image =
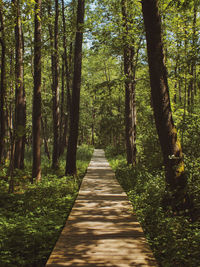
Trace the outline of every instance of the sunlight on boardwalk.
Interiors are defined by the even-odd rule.
[[[126,195],[119,184],[116,180],[114,174],[105,158],[104,151],[96,149],[91,161],[86,175],[83,180],[78,197],[57,243],[45,267],[67,266],[76,267],[121,267],[136,266],[140,267],[145,266],[157,266],[151,251],[145,239],[142,229],[137,221],[136,216],[132,213],[132,208],[128,200]]]

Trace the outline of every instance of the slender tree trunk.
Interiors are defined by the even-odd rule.
[[[179,45],[180,45],[177,41],[177,50],[176,63],[174,71],[175,75],[175,87],[174,85],[175,89],[174,98],[174,103],[177,104],[178,97],[177,96],[179,88],[180,80],[178,76],[179,76],[179,69],[178,69],[180,57],[179,49]],[[180,101],[180,98],[179,99]]]
[[[63,56],[62,59],[62,63],[61,80],[61,93],[60,110],[60,123],[59,127],[60,125],[59,134],[59,156],[63,153],[61,153],[62,151],[62,142],[64,123],[65,120],[64,119],[65,116],[64,111],[64,107],[65,103],[64,99],[65,95],[65,70]]]
[[[142,0],[142,8],[146,33],[149,68],[150,75],[151,89],[155,121],[163,155],[166,174],[167,191],[170,192],[166,205],[170,205],[175,210],[184,210],[188,204],[186,200],[187,196],[186,192],[187,188],[187,179],[184,168],[183,155],[180,143],[178,140],[176,129],[174,125],[170,103],[167,75],[167,71],[164,63],[163,44],[161,34],[161,21],[158,6],[158,0]]]
[[[15,147],[14,128],[13,108],[13,103],[11,102],[8,104],[7,102],[7,125],[9,133],[9,137],[10,141],[9,143],[10,147],[9,154],[9,160],[10,162],[7,176],[10,177],[9,184],[9,193],[13,193],[14,191],[14,155]],[[14,52],[15,51],[11,50],[10,61],[10,72],[9,70],[10,77],[14,77],[14,71],[13,64]],[[11,80],[10,85],[10,95],[13,95],[14,89],[14,84],[13,80]]]
[[[47,138],[46,135],[46,129],[43,119],[43,117],[41,117],[41,125],[43,136],[44,142],[44,146],[45,152],[49,160],[50,160],[50,155],[49,151]]]
[[[19,169],[23,167],[23,161],[22,163],[24,144],[23,144],[25,133],[25,122],[24,117],[25,117],[24,113],[25,107],[24,88],[23,81],[23,45],[22,28],[20,14],[20,1],[18,0],[13,0],[14,7],[16,16],[15,37],[16,41],[16,68],[15,66],[16,74],[16,90],[15,97],[16,95],[15,106],[15,121],[14,126],[15,136],[14,134],[15,141],[14,162],[14,168],[19,168]]]
[[[96,97],[95,96],[93,101],[92,116],[92,138],[91,142],[92,140],[92,145],[95,146],[95,124],[96,112],[94,104],[94,101]]]
[[[194,84],[194,98],[197,94],[197,67],[196,69],[197,61],[197,48],[196,46],[198,37],[197,24],[197,18],[198,4],[198,0],[194,0],[194,4],[193,19],[193,42],[194,56],[193,54],[194,58],[194,71],[193,76],[194,82],[193,86]]]
[[[59,76],[58,57],[58,25],[59,9],[58,0],[55,0],[55,14],[54,33],[54,49],[53,53],[54,61],[53,59],[54,64],[53,69],[54,67],[53,87],[52,94],[53,92],[53,130],[54,134],[53,147],[52,162],[52,166],[53,170],[58,168],[59,150]]]
[[[196,67],[197,55],[196,51],[197,41],[197,2],[198,1],[194,0],[193,21],[193,27],[192,44],[192,50],[191,67],[191,76],[190,85],[191,103],[191,109],[190,109],[192,112],[194,103],[194,98],[196,94]]]
[[[26,138],[26,134],[24,134],[22,140],[22,151],[20,165],[20,169],[24,169],[24,164],[25,152]],[[23,97],[24,101],[23,112],[23,120],[24,130],[26,127],[26,101],[25,88],[23,85]],[[23,84],[24,86],[24,81]]]
[[[124,64],[125,86],[125,124],[126,128],[125,132],[126,134],[126,141],[127,163],[136,165],[136,111],[135,88],[135,67],[133,62],[135,53],[134,48],[134,44],[130,44],[130,34],[129,30],[131,23],[130,19],[128,17],[127,0],[123,0],[121,1],[123,21],[124,33]]]
[[[72,97],[72,106],[70,114],[70,128],[68,144],[66,164],[66,175],[72,175],[76,174],[76,156],[78,136],[79,114],[80,98],[81,78],[82,56],[83,29],[84,19],[85,1],[83,0],[78,0],[77,17],[77,27],[75,43],[74,64],[74,74],[73,78]]]
[[[33,143],[33,154],[32,175],[32,183],[35,177],[37,182],[41,180],[41,4],[42,0],[36,0],[35,7],[35,27],[34,48],[34,84],[33,105],[33,110],[32,117],[33,125],[32,123]]]
[[[181,91],[182,84],[182,80],[179,79],[178,84],[179,100],[181,104],[182,102],[182,89]],[[180,69],[179,72],[180,74]]]
[[[63,51],[64,49],[63,56],[64,65],[63,68],[63,79],[65,75],[66,80],[66,84],[67,92],[66,97],[67,95],[66,102],[66,115],[64,115],[62,117],[62,128],[64,128],[64,129],[60,137],[60,154],[63,154],[64,150],[64,149],[66,146],[67,135],[68,129],[69,120],[70,112],[71,99],[70,88],[70,82],[71,78],[70,77],[68,60],[67,56],[67,52],[66,33],[66,26],[64,8],[65,10],[64,1],[65,0],[62,0],[62,13],[63,31]],[[63,89],[63,94],[64,92],[64,87]],[[63,114],[64,114],[64,110],[63,109]],[[64,103],[64,99],[63,97],[63,101]],[[64,79],[63,82],[64,84]]]
[[[184,111],[182,121],[183,126],[181,134],[181,139],[182,147],[184,144],[184,138],[186,127],[186,109],[189,109],[189,104],[187,96],[188,96],[188,85],[187,80],[188,82],[187,75],[189,70],[188,69],[188,65],[187,63],[182,66],[184,67],[184,97],[183,102],[184,100],[184,107],[183,105]],[[186,38],[185,38],[184,45],[184,58],[187,59],[187,46],[188,42]],[[185,35],[186,37],[186,35],[187,34],[185,30]],[[185,61],[187,62],[187,60]]]
[[[24,75],[23,76],[23,97],[24,101],[23,112],[23,121],[24,129],[26,129],[26,94],[25,90]],[[24,169],[24,164],[25,152],[26,138],[26,134],[24,134],[22,140],[22,151],[20,165],[20,169]],[[22,33],[22,52],[23,52],[22,56],[24,59],[24,39],[23,30]],[[23,63],[24,65],[24,62]]]
[[[8,176],[10,177],[9,186],[9,193],[14,193],[14,157],[15,145],[14,138],[12,130],[10,133],[11,139],[10,138],[11,146],[10,159],[10,163],[8,171]]]
[[[13,106],[14,99],[11,100],[13,101],[8,102],[7,100],[6,105],[6,110],[7,114],[6,119],[7,117],[6,125],[8,130],[9,142],[9,147],[8,152],[9,158],[11,157],[11,153],[12,149],[11,141],[14,135],[13,136],[14,122]],[[14,57],[14,49],[12,49],[10,53],[10,61],[9,59],[10,66],[9,73],[10,77],[13,77],[13,79],[10,80],[9,89],[9,93],[12,97],[14,90],[14,71],[13,63]],[[14,156],[14,153],[13,154]],[[14,166],[14,163],[13,164]]]
[[[8,177],[10,177],[9,186],[9,193],[13,193],[14,191],[14,155],[15,147],[14,128],[14,117],[13,106],[14,98],[10,103],[6,102],[7,106],[6,108],[7,110],[7,124],[9,135],[9,143],[10,147],[9,152],[9,160],[10,162],[8,172]],[[13,66],[14,54],[14,49],[11,50],[10,59],[10,68],[9,73],[10,77],[14,77],[14,74],[15,70]],[[15,79],[11,79],[10,84],[10,89],[9,94],[12,95],[13,95],[14,91],[14,87],[15,81],[12,81]]]
[[[64,150],[67,145],[67,140],[68,126],[69,120],[68,116],[69,118],[68,114],[65,114],[64,118],[64,122],[63,124],[64,128],[62,137],[60,150],[60,154],[61,156],[64,152]]]
[[[1,71],[0,98],[0,164],[4,163],[3,162],[3,156],[5,145],[6,125],[5,103],[6,85],[5,83],[6,79],[6,60],[5,56],[6,52],[5,35],[4,28],[3,9],[3,4],[1,0],[0,5],[0,14],[1,32],[1,36],[0,40],[1,48]]]

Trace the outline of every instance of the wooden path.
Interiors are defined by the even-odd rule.
[[[132,208],[128,200],[126,195],[115,178],[114,173],[105,158],[104,150],[95,150],[86,175],[83,180],[78,197],[76,201],[64,228],[48,261],[46,267],[68,266],[75,267],[121,267],[136,266],[140,267],[145,266],[157,266],[156,262],[148,245],[144,236],[143,231],[138,222],[136,216],[132,213]]]

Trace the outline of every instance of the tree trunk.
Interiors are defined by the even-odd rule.
[[[93,102],[92,113],[92,141],[91,139],[92,146],[95,146],[95,125],[96,111],[94,104],[94,101],[96,97],[95,95]]]
[[[20,169],[24,169],[24,164],[25,152],[26,138],[26,134],[24,134],[22,140],[22,151],[20,165]],[[23,96],[24,100],[23,115],[23,120],[24,130],[26,127],[26,97],[25,92],[25,88],[23,85]],[[23,83],[24,85],[24,82]]]
[[[122,0],[121,2],[122,10],[124,34],[123,41],[124,39],[124,64],[125,86],[125,121],[126,145],[127,163],[134,165],[136,164],[136,111],[135,90],[135,67],[133,62],[135,53],[134,48],[134,44],[130,44],[130,34],[129,30],[131,23],[130,19],[128,18],[127,7],[127,0]]]
[[[0,2],[0,14],[1,32],[1,36],[0,41],[2,50],[1,51],[1,71],[0,98],[0,142],[0,166],[3,162],[3,156],[5,144],[6,127],[6,123],[5,104],[6,84],[5,85],[6,77],[6,62],[5,55],[6,51],[5,36],[4,28],[3,9],[3,4],[4,3]]]
[[[10,177],[9,186],[9,193],[13,193],[14,191],[14,153],[15,149],[14,126],[14,116],[12,101],[6,103],[7,117],[7,126],[9,134],[9,161],[10,161],[7,175]],[[15,72],[13,65],[14,53],[14,49],[11,50],[10,59],[10,68],[9,73],[10,77],[14,77],[14,70]],[[9,94],[12,95],[13,95],[14,90],[14,86],[15,82],[11,78],[10,85],[10,89]]]
[[[9,184],[9,193],[14,193],[14,157],[15,145],[13,133],[14,132],[10,131],[10,135],[11,139],[10,138],[11,145],[10,143],[11,148],[10,157],[10,162],[8,172],[8,176],[10,177]]]
[[[25,113],[24,115],[25,105],[24,89],[23,80],[23,45],[22,28],[20,14],[20,5],[19,0],[13,0],[14,7],[16,16],[15,37],[16,41],[16,59],[15,57],[16,63],[15,69],[16,73],[16,89],[15,98],[16,96],[15,103],[15,116],[14,129],[15,133],[14,135],[15,141],[14,162],[14,168],[19,168],[20,170],[23,166],[24,144],[23,144],[25,133]]]
[[[175,84],[174,89],[175,87],[174,99],[174,103],[177,104],[178,96],[177,98],[180,83],[179,74],[179,69],[178,67],[180,63],[180,54],[179,47],[180,45],[178,41],[177,43],[176,56],[175,60],[176,62],[174,70],[175,78]],[[180,101],[180,96],[179,99]]]
[[[50,21],[48,26],[49,28],[50,41],[51,51],[51,59],[52,81],[52,100],[53,104],[52,108],[53,120],[53,143],[52,162],[52,166],[53,170],[58,168],[59,148],[59,86],[58,79],[59,75],[58,66],[58,19],[59,13],[58,0],[55,0],[55,9],[54,30],[54,37],[53,34],[53,29]],[[48,5],[48,13],[50,18],[52,18],[51,9],[52,9],[51,5],[51,1],[49,0]]]
[[[49,160],[50,160],[50,155],[49,151],[47,138],[46,135],[46,129],[43,119],[43,117],[41,117],[41,125],[43,136],[44,142],[44,146],[45,152]]]
[[[158,0],[142,0],[142,8],[144,20],[146,34],[148,58],[150,76],[151,90],[155,121],[163,155],[165,168],[167,189],[170,193],[166,205],[172,206],[173,210],[177,210],[177,211],[185,209],[187,205],[186,197],[187,179],[184,168],[183,155],[180,143],[178,140],[176,129],[174,125],[170,103],[167,75],[167,71],[164,63],[163,44],[161,34],[161,21],[158,6]]]
[[[12,145],[11,142],[13,138],[14,121],[13,102],[14,99],[11,100],[13,101],[6,101],[6,126],[8,130],[8,133],[9,141],[7,141],[8,147],[8,158],[10,158],[12,149]],[[14,56],[14,49],[11,49],[10,54],[10,58],[9,62],[10,66],[9,73],[10,77],[14,77],[14,71],[15,73],[13,65]],[[8,92],[12,97],[14,90],[14,83],[15,85],[14,79],[11,79],[9,85],[9,92]],[[13,154],[14,156],[14,151]],[[14,143],[14,140],[13,141]],[[14,163],[13,164],[14,166]]]
[[[84,11],[85,9],[84,0],[78,0],[77,15],[77,27],[75,43],[74,66],[73,86],[72,89],[72,100],[70,116],[70,128],[68,144],[66,164],[66,175],[72,175],[76,174],[76,156],[78,136],[79,114],[80,98],[81,78],[82,56],[83,29],[84,19]]]
[[[65,119],[64,121],[65,115],[64,110],[65,100],[64,102],[65,92],[65,73],[64,60],[62,56],[62,63],[61,80],[61,93],[60,110],[60,123],[59,128],[60,126],[59,133],[59,156],[63,154],[61,153],[65,150],[62,150],[62,141],[64,130],[63,132],[64,125]]]
[[[71,101],[70,84],[71,79],[69,71],[69,67],[67,55],[67,51],[66,34],[66,26],[64,8],[65,10],[64,1],[65,0],[62,0],[62,12],[63,32],[63,51],[64,49],[63,56],[64,65],[63,67],[64,71],[63,75],[65,76],[66,80],[66,85],[67,91],[66,96],[66,113],[64,116],[64,111],[63,109],[62,124],[60,128],[61,129],[65,129],[62,131],[60,131],[60,149],[59,154],[62,155],[67,144],[67,140],[68,128],[70,112]],[[64,84],[64,79],[63,82]],[[63,101],[64,103],[64,98]],[[63,107],[64,109],[64,104]]]
[[[190,63],[190,73],[191,77],[190,78],[188,91],[189,93],[189,97],[187,97],[191,100],[187,102],[191,105],[187,107],[191,113],[193,110],[194,102],[194,98],[196,94],[196,70],[197,52],[196,54],[197,38],[197,2],[198,1],[194,0],[193,7],[194,8],[193,13],[193,23],[192,28],[193,26],[192,43],[192,49]]]
[[[35,7],[35,27],[34,48],[34,85],[33,104],[32,123],[33,143],[33,155],[32,176],[32,183],[35,177],[37,182],[41,180],[41,4],[42,0],[36,0]]]
[[[55,15],[54,34],[54,49],[53,53],[54,61],[53,59],[54,65],[54,72],[52,94],[53,92],[53,130],[54,134],[53,147],[52,162],[52,166],[53,170],[58,168],[59,150],[59,77],[58,58],[58,23],[59,11],[58,0],[55,0]]]

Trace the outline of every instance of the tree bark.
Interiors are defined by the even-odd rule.
[[[134,42],[130,44],[130,31],[129,31],[131,23],[130,19],[128,15],[127,4],[127,0],[123,0],[121,1],[124,35],[123,39],[124,43],[124,64],[125,86],[125,127],[126,141],[126,145],[127,163],[134,165],[136,164],[136,110],[135,89],[135,67],[133,62],[134,58],[135,51],[134,46]]]
[[[184,168],[183,155],[180,143],[177,136],[177,131],[174,125],[171,108],[170,101],[166,67],[164,63],[163,43],[161,33],[161,20],[158,8],[158,0],[142,0],[142,8],[145,27],[146,34],[148,58],[150,78],[151,88],[155,121],[161,147],[165,166],[167,190],[170,192],[166,205],[170,205],[173,209],[178,211],[186,208],[187,202],[186,200],[187,196],[186,192],[187,188],[187,177]]]
[[[10,143],[11,148],[10,155],[10,162],[8,171],[8,175],[10,178],[9,183],[9,187],[8,192],[10,193],[14,193],[14,156],[15,146],[13,133],[14,132],[10,131],[10,137],[11,137],[10,141],[11,145]]]
[[[26,133],[24,133],[22,140],[22,149],[21,158],[20,165],[20,169],[24,169],[24,163],[25,153],[26,137]],[[26,131],[26,97],[24,83],[23,81],[23,97],[24,101],[23,112],[23,122],[24,128]],[[23,50],[23,54],[24,56],[24,52]],[[24,39],[23,42],[24,44]]]
[[[14,168],[17,168],[22,169],[23,167],[24,144],[25,130],[25,103],[24,91],[23,78],[23,43],[22,28],[20,14],[20,1],[18,0],[13,0],[14,7],[16,19],[15,33],[16,45],[16,59],[15,57],[16,63],[15,69],[16,73],[16,84],[15,89],[16,87],[15,98],[16,96],[15,103],[15,110],[14,135],[15,140],[14,163]]]
[[[33,105],[32,122],[33,122],[32,126],[33,140],[33,154],[32,175],[32,183],[34,177],[38,183],[41,179],[41,4],[42,0],[36,0],[35,7],[35,26],[34,47],[34,84]]]
[[[83,33],[84,15],[85,5],[85,1],[83,0],[78,0],[77,15],[77,28],[75,41],[74,64],[74,71],[72,91],[72,100],[70,116],[70,128],[68,144],[67,152],[66,167],[66,175],[75,175],[76,173],[76,156],[78,136],[79,115],[80,97],[81,79],[82,57],[82,51]]]
[[[62,150],[62,141],[64,130],[63,132],[64,125],[65,119],[64,121],[65,115],[64,111],[65,101],[64,102],[65,94],[65,73],[64,60],[62,56],[62,63],[61,80],[61,93],[60,110],[60,123],[59,128],[60,126],[59,133],[59,156],[63,154],[61,153],[65,150]]]
[[[194,98],[196,94],[196,70],[197,52],[196,54],[197,38],[197,2],[198,1],[194,0],[193,7],[193,23],[192,28],[193,26],[192,43],[192,48],[190,61],[189,66],[190,64],[190,74],[191,76],[189,81],[188,92],[188,111],[191,112],[193,111],[194,99]]]
[[[53,130],[54,134],[53,147],[52,162],[52,166],[53,170],[58,168],[59,150],[59,76],[58,57],[58,25],[59,9],[58,0],[55,0],[55,14],[54,33],[54,47],[53,56],[54,58],[53,63],[54,61],[53,86],[52,90],[53,96]]]
[[[5,34],[4,28],[3,9],[3,4],[4,3],[0,2],[0,14],[1,32],[1,36],[0,41],[2,50],[1,51],[1,71],[0,98],[0,143],[0,164],[4,163],[3,162],[3,156],[5,145],[6,125],[5,103],[6,86],[5,81],[6,83],[6,59],[5,57],[6,53]]]
[[[50,155],[48,145],[48,141],[46,135],[46,129],[45,124],[47,123],[44,123],[43,118],[42,116],[41,118],[41,125],[43,136],[44,142],[44,146],[45,152],[49,160],[50,160]],[[45,120],[46,122],[46,119]]]
[[[64,48],[63,57],[64,64],[63,69],[63,79],[66,78],[66,87],[67,91],[66,96],[66,113],[64,116],[64,104],[63,107],[63,112],[61,113],[62,119],[62,124],[60,128],[62,127],[65,130],[61,131],[60,132],[60,155],[63,154],[65,148],[67,143],[66,141],[67,139],[68,128],[70,112],[71,99],[70,88],[70,83],[71,77],[70,77],[68,60],[67,56],[67,52],[66,33],[66,25],[64,9],[65,9],[64,2],[64,0],[62,0],[62,12],[63,32],[63,50]],[[64,95],[63,97],[63,103],[64,101]],[[63,94],[64,92],[64,87],[63,89]],[[64,84],[64,79],[63,82]],[[63,117],[62,115],[63,113]]]
[[[12,147],[11,142],[13,138],[13,143],[14,141],[13,136],[14,136],[13,132],[14,126],[14,120],[13,103],[12,103],[14,99],[11,101],[7,101],[5,102],[6,108],[6,126],[8,133],[9,141],[7,141],[8,146],[8,150],[7,154],[9,159],[10,159]],[[9,72],[10,77],[14,77],[14,69],[13,65],[14,55],[14,49],[12,48],[10,52],[10,58],[9,63],[10,67]],[[14,79],[11,79],[9,83],[9,89],[8,93],[12,96],[14,91],[14,83],[15,85]],[[13,165],[14,167],[14,162]],[[13,154],[14,156],[14,153]]]
[[[53,33],[53,29],[50,21],[48,26],[49,28],[50,41],[51,51],[51,59],[52,81],[52,100],[53,104],[52,104],[53,126],[53,142],[52,163],[52,169],[57,169],[58,167],[59,151],[59,85],[58,81],[59,77],[58,62],[58,19],[59,13],[58,0],[55,0],[55,7],[54,28],[54,35]],[[49,0],[48,3],[48,13],[50,18],[52,18],[51,10],[52,8],[51,4],[51,0]]]
[[[91,142],[92,146],[95,146],[95,125],[96,111],[94,104],[94,99],[95,101],[96,95],[93,100],[92,115],[92,138]]]

